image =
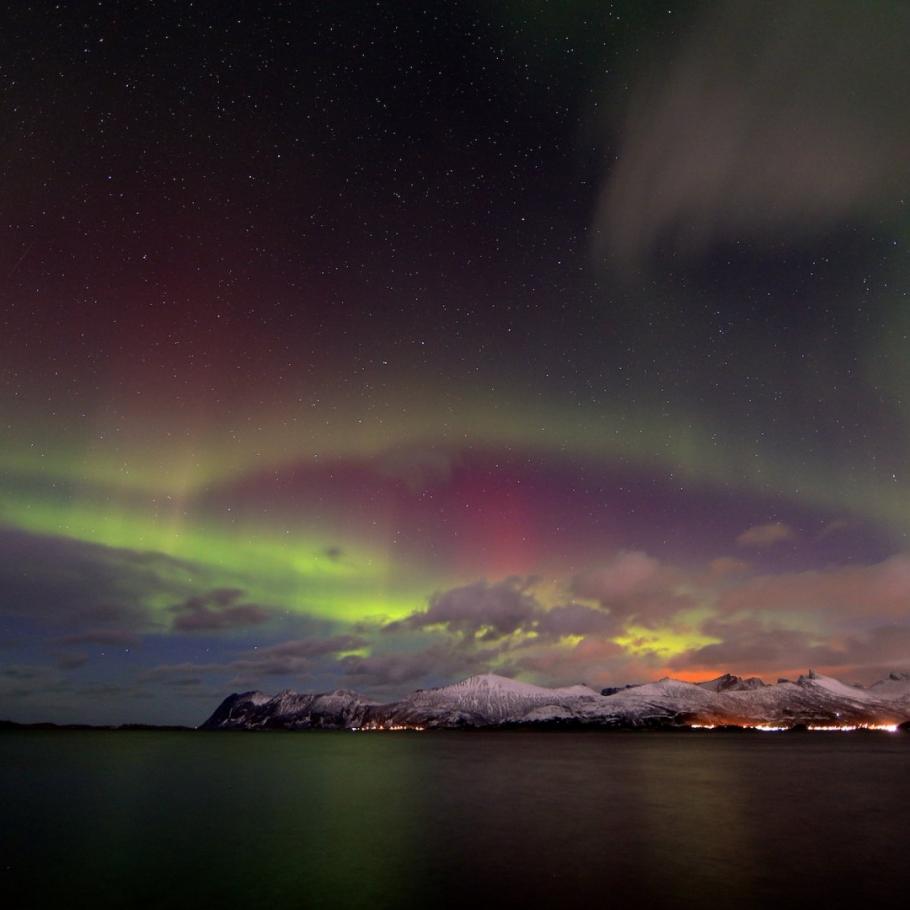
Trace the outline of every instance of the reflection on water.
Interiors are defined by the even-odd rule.
[[[11,732],[0,735],[0,808],[2,812],[1,894],[15,896],[11,906],[168,907],[211,905],[246,907],[452,907],[470,904],[583,907],[610,902],[619,907],[766,907],[773,903],[904,900],[910,880],[905,854],[910,821],[910,737],[884,734],[753,736],[643,733],[229,734]]]
[[[634,791],[638,805],[630,808],[632,817],[639,818],[642,830],[641,850],[661,858],[661,874],[649,883],[653,898],[669,904],[676,894],[698,893],[702,883],[711,882],[715,897],[725,896],[734,901],[740,894],[748,894],[758,871],[755,866],[756,849],[749,821],[749,795],[752,783],[742,778],[736,763],[731,761],[726,750],[711,748],[672,754],[673,768],[668,768],[668,757],[658,745],[641,757],[638,773],[642,784]]]

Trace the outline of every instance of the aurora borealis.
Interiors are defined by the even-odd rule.
[[[695,680],[728,671],[771,679],[815,668],[861,682],[910,665],[908,190],[908,12],[898,0],[809,2],[463,2],[441,4],[305,3],[13,4],[3,13],[0,282],[0,716],[17,720],[197,722],[226,691],[353,688],[383,698],[488,670],[548,685],[614,685],[671,675]]]

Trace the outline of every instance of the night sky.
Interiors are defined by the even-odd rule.
[[[853,683],[910,667],[910,257],[909,8],[899,0],[683,3],[519,0],[412,2],[158,2],[6,3],[0,29],[0,716],[17,720],[200,722],[229,691],[350,688],[384,699],[488,670],[543,684],[604,685],[741,672],[773,680],[815,668]]]

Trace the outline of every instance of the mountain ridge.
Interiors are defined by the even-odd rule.
[[[204,730],[257,729],[340,729],[473,728],[520,725],[566,724],[614,728],[710,726],[783,727],[895,727],[910,720],[910,674],[894,673],[866,688],[853,685],[811,671],[795,680],[767,684],[756,677],[745,679],[728,674],[698,683],[668,678],[600,693],[584,685],[549,688],[489,673],[476,675],[446,686],[416,690],[395,702],[381,703],[351,690],[340,689],[324,693],[298,693],[286,690],[272,697],[257,691],[231,694],[199,728]]]

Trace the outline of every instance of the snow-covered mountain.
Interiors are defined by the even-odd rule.
[[[492,674],[481,674],[446,687],[416,691],[401,701],[387,707],[397,722],[415,725],[448,726],[502,724],[525,718],[528,713],[545,707],[565,709],[570,712],[581,704],[602,698],[597,692],[583,685],[550,689]]]
[[[701,688],[715,692],[748,690],[765,687],[765,683],[757,677],[743,678],[727,673],[714,679],[696,683]]]
[[[359,726],[368,710],[377,704],[354,692],[343,690],[318,694],[300,694],[287,690],[273,697],[255,691],[232,695],[226,698],[206,722],[202,725],[202,729],[305,729],[309,728],[344,729]]]
[[[910,719],[910,675],[896,673],[866,689],[811,672],[794,682],[782,681],[770,686],[756,678],[744,679],[727,674],[707,682],[693,683],[667,678],[657,682],[621,688],[605,695],[582,685],[550,689],[492,674],[477,675],[450,686],[417,691],[397,702],[382,705],[347,689],[321,694],[298,694],[287,690],[273,697],[257,692],[230,695],[203,725],[203,729],[357,729],[404,727],[445,728],[566,723],[614,727],[709,725],[724,724],[758,726],[899,724]]]
[[[905,712],[910,714],[910,673],[894,672],[884,679],[877,682],[869,687],[869,692],[877,697],[895,705],[900,705]]]

